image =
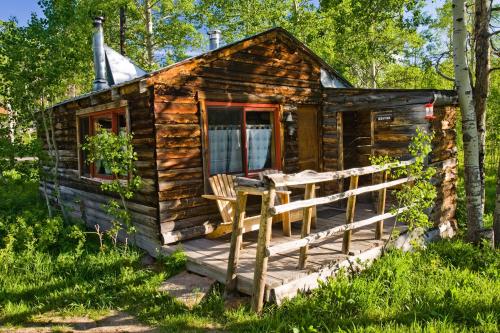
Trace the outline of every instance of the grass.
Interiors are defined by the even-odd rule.
[[[495,332],[499,331],[500,305],[500,257],[498,251],[469,245],[460,240],[442,241],[431,245],[427,250],[410,253],[392,251],[360,275],[355,277],[345,277],[330,281],[309,295],[300,295],[279,307],[267,306],[262,316],[253,315],[246,306],[226,311],[220,288],[216,288],[199,306],[189,310],[156,289],[161,282],[181,269],[184,261],[181,253],[162,259],[156,268],[142,266],[140,260],[143,254],[139,249],[107,246],[106,251],[100,251],[97,240],[92,234],[83,234],[80,227],[64,225],[59,218],[47,219],[44,205],[38,196],[36,184],[0,183],[0,325],[6,327],[27,325],[39,314],[53,313],[75,316],[97,316],[112,309],[125,311],[136,316],[144,323],[158,327],[167,332],[193,332],[217,329],[234,332],[478,332]]]

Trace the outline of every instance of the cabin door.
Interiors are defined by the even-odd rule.
[[[319,159],[318,114],[318,106],[314,105],[299,105],[297,110],[298,120],[297,118],[298,132],[299,168],[301,171],[307,169],[319,171]]]

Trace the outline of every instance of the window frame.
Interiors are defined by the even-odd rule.
[[[281,134],[280,111],[280,104],[260,103],[230,102],[208,101],[204,101],[205,116],[203,120],[203,127],[205,130],[204,140],[206,155],[204,155],[205,163],[205,172],[208,177],[213,176],[210,172],[210,159],[208,133],[208,120],[210,109],[210,107],[242,107],[241,128],[241,134],[243,173],[244,177],[254,177],[260,172],[267,169],[252,170],[248,170],[248,153],[246,129],[247,129],[247,112],[271,112],[272,128],[272,157],[270,169],[282,170],[281,155]],[[234,174],[242,174],[240,173],[231,173]]]
[[[100,118],[106,115],[111,115],[112,129],[113,133],[118,133],[118,129],[119,115],[123,115],[125,119],[127,133],[130,133],[130,125],[128,108],[126,101],[118,101],[84,109],[77,111],[76,116],[77,149],[78,163],[78,173],[80,178],[88,178],[99,181],[114,179],[115,176],[97,173],[95,167],[95,163],[89,164],[89,174],[83,174],[83,163],[84,163],[82,146],[84,138],[81,137],[80,128],[80,120],[84,118],[88,118],[89,136],[95,135],[95,121]]]

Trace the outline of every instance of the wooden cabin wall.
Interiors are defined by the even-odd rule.
[[[281,105],[283,110],[292,112],[294,126],[298,126],[296,110],[298,104],[321,104],[320,67],[285,40],[281,42],[276,40],[283,37],[276,36],[272,38],[267,37],[255,45],[248,45],[244,42],[226,51],[220,51],[217,58],[205,59],[193,65],[173,68],[152,78],[155,89],[155,116],[157,164],[159,183],[160,224],[162,237],[165,244],[202,235],[210,232],[221,219],[214,202],[201,198],[202,193],[211,192],[206,186],[203,170],[202,121],[203,101],[270,103]],[[284,144],[282,151],[283,168],[285,172],[298,172],[297,131],[291,136],[283,129]]]
[[[299,164],[299,157],[298,134],[298,130],[295,130],[291,136],[285,128],[283,133],[284,139],[283,169],[283,173],[294,173],[300,171]],[[293,121],[288,125],[293,127],[298,129],[299,124],[297,120],[298,119],[297,110],[297,104],[286,104],[283,109],[286,112],[291,112]]]
[[[58,174],[61,187],[61,197],[73,217],[84,219],[89,227],[94,228],[98,223],[103,231],[111,227],[111,219],[101,207],[115,196],[101,191],[99,181],[79,176],[76,124],[76,115],[79,110],[101,105],[118,100],[126,100],[128,104],[131,130],[134,136],[132,143],[139,159],[135,162],[139,175],[143,181],[143,185],[136,195],[128,202],[134,224],[137,230],[136,234],[128,237],[128,242],[134,242],[142,248],[154,253],[155,249],[160,245],[158,227],[158,203],[154,154],[154,126],[152,110],[150,106],[150,94],[148,90],[140,92],[140,86],[136,84],[119,88],[119,99],[115,94],[109,91],[83,98],[60,105],[53,108],[56,141],[61,161]],[[43,191],[45,187],[51,192],[54,188],[53,182],[41,183],[40,189]],[[39,131],[42,139],[45,143],[45,149],[48,149],[43,131]],[[121,234],[122,239],[127,235]]]
[[[380,90],[346,89],[339,90],[325,89],[324,124],[341,119],[340,113],[361,112],[372,112],[374,138],[371,151],[372,155],[385,155],[393,157],[406,159],[411,157],[408,151],[408,146],[417,128],[425,129],[429,132],[434,132],[433,150],[430,156],[430,164],[436,168],[437,173],[433,180],[438,192],[436,203],[431,213],[431,218],[435,225],[450,223],[452,227],[456,229],[456,222],[454,218],[456,205],[457,155],[455,126],[456,122],[456,109],[453,105],[454,92],[442,92],[445,106],[437,104],[434,108],[435,119],[431,121],[425,119],[425,110],[423,106],[434,99],[434,91],[428,90]],[[324,156],[330,154],[337,157],[339,169],[347,168],[344,164],[344,157],[338,146],[324,145]],[[335,135],[332,126],[328,132],[324,126],[323,141]],[[325,171],[332,167],[331,162],[324,158]],[[347,125],[337,126],[337,135],[341,137],[340,131],[345,130]],[[327,189],[331,192],[337,190],[334,185]]]
[[[374,111],[374,140],[373,155],[384,155],[398,157],[410,158],[408,151],[408,146],[417,129],[430,130],[431,128],[429,121],[425,119],[425,109],[420,105],[407,105],[401,106],[396,109],[383,109]],[[377,120],[377,117],[391,117],[391,120]]]
[[[425,112],[421,106],[410,106],[402,107],[396,111],[381,110],[375,112],[375,117],[379,114],[394,114],[394,120],[390,122],[379,122],[375,121],[374,154],[407,158],[411,157],[408,151],[408,146],[418,127],[435,134],[432,142],[433,148],[429,158],[430,165],[436,168],[436,174],[433,181],[437,189],[436,203],[431,214],[431,218],[437,226],[448,221],[455,230],[456,226],[455,214],[456,208],[457,154],[455,125],[456,121],[456,109],[452,106],[438,106],[433,108],[436,119],[430,121],[425,119]]]
[[[457,205],[457,189],[458,171],[457,144],[456,138],[457,134],[455,129],[458,113],[457,107],[449,106],[440,106],[434,108],[434,113],[436,117],[431,123],[431,127],[434,133],[433,146],[434,148],[430,158],[432,165],[436,168],[437,172],[434,178],[435,183],[439,184],[437,193],[436,204],[432,210],[431,217],[436,226],[446,223],[450,223],[451,227],[455,230],[457,229],[457,223],[455,216]]]
[[[168,243],[192,236],[203,234],[211,230],[210,218],[216,219],[217,211],[212,203],[200,197],[204,192],[204,187],[200,116],[200,110],[194,94],[186,90],[178,90],[162,85],[155,85],[155,101],[154,105],[156,137],[156,166],[158,174],[158,190],[160,228],[164,243]]]
[[[320,155],[321,157],[322,171],[336,171],[344,169],[343,164],[343,152],[340,148],[343,144],[343,119],[340,113],[335,111],[330,105],[325,104],[322,109],[322,150]],[[342,191],[343,181],[337,182],[329,182],[322,185],[324,194],[329,194]]]

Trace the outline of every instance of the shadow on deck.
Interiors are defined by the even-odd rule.
[[[308,260],[305,269],[298,269],[299,255],[299,250],[278,254],[269,258],[265,287],[265,300],[279,303],[285,298],[295,296],[298,291],[314,289],[318,286],[318,280],[325,280],[336,273],[342,267],[356,266],[358,261],[371,260],[381,255],[383,244],[391,231],[394,219],[384,221],[384,235],[382,240],[375,240],[375,225],[373,224],[353,231],[350,251],[349,255],[342,254],[342,234],[311,244],[308,253]],[[198,239],[186,241],[181,245],[187,256],[187,269],[192,272],[213,278],[220,282],[225,283],[230,245],[230,235],[216,239]],[[243,245],[237,270],[236,286],[239,291],[248,295],[252,295],[258,231],[243,234]],[[329,205],[317,206],[317,229],[312,231],[320,231],[345,224],[345,211]],[[300,232],[301,222],[292,223],[292,237],[284,237],[280,223],[273,225],[271,244],[274,245],[300,238]],[[355,220],[367,219],[377,214],[372,204],[358,202],[355,214]]]

